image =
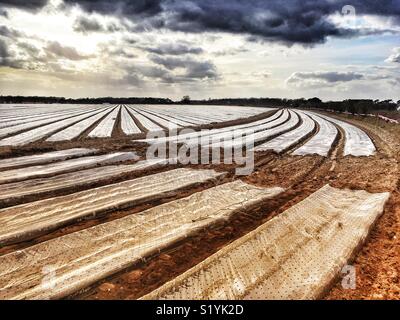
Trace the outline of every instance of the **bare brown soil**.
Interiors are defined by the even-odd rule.
[[[354,265],[357,270],[357,288],[353,290],[343,290],[340,284],[340,279],[326,295],[325,299],[400,299],[400,170],[399,166],[400,154],[400,126],[386,123],[374,118],[360,118],[349,116],[339,116],[343,120],[348,121],[361,127],[369,134],[378,148],[378,152],[375,156],[366,158],[342,157],[344,142],[343,132],[340,134],[334,149],[328,158],[317,156],[291,156],[289,151],[279,155],[272,152],[256,153],[254,172],[248,176],[240,177],[234,175],[235,165],[189,165],[194,168],[210,168],[228,173],[223,179],[179,191],[156,201],[138,204],[132,208],[113,212],[103,217],[82,221],[37,238],[32,241],[11,246],[0,248],[0,255],[57,237],[144,210],[151,207],[190,195],[219,183],[240,179],[248,183],[266,187],[282,186],[287,190],[275,199],[266,201],[244,212],[237,212],[231,220],[207,230],[180,243],[147,260],[70,297],[74,299],[136,299],[160,286],[195,265],[231,242],[247,233],[305,198],[326,184],[339,188],[364,189],[370,192],[392,192],[391,198],[365,245],[354,259]],[[49,151],[60,150],[79,146],[99,149],[103,152],[118,151],[135,151],[143,158],[145,154],[146,145],[133,142],[132,138],[124,137],[120,127],[119,115],[112,139],[85,139],[81,136],[74,141],[55,144],[40,142],[21,148],[0,148],[0,158]],[[183,165],[169,165],[120,176],[85,188],[104,185],[176,168]],[[232,121],[229,125],[233,125],[261,119],[265,114],[243,120]],[[79,189],[64,190],[62,194],[73,193]],[[220,124],[205,126],[201,128],[211,128],[223,126]],[[43,197],[57,196],[61,194],[49,194]]]

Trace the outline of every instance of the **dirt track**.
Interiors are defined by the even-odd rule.
[[[342,290],[339,281],[327,295],[325,299],[400,299],[400,167],[400,126],[388,124],[373,118],[358,118],[346,116],[340,118],[362,127],[375,142],[379,152],[374,156],[367,158],[341,157],[344,141],[342,132],[330,157],[310,156],[300,157],[287,154],[279,155],[269,152],[256,154],[256,169],[251,175],[242,178],[234,176],[234,165],[228,166],[223,165],[191,166],[197,168],[212,168],[218,171],[230,172],[220,183],[240,178],[246,182],[261,186],[272,187],[279,186],[287,189],[284,194],[267,203],[259,205],[245,212],[239,212],[228,222],[185,241],[140,264],[135,266],[72,297],[76,299],[135,299],[149,292],[203,260],[227,244],[254,229],[272,217],[282,212],[328,183],[339,188],[363,189],[372,192],[392,191],[392,196],[383,215],[372,232],[369,240],[355,259],[354,265],[357,269],[357,290]],[[106,217],[76,223],[26,243],[0,248],[2,254],[101,223],[122,217],[162,203],[187,196],[211,186],[206,184],[172,194],[156,202],[145,203],[128,210],[116,211]],[[144,155],[144,146],[123,138],[116,138],[111,145],[108,139],[81,140],[60,144],[56,148],[87,147],[96,147],[104,152],[115,151],[131,151],[133,147],[140,155]],[[36,143],[17,151],[3,148],[0,152],[0,157],[30,154],[36,152],[54,150],[56,145]],[[108,184],[134,177],[138,177],[179,167],[181,165],[171,165],[166,167],[156,168],[108,180],[103,184]],[[113,131],[120,132],[118,125]]]

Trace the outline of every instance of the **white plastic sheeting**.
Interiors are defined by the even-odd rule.
[[[34,116],[40,114],[45,114],[58,112],[73,111],[82,111],[82,108],[95,107],[100,107],[98,106],[91,105],[65,104],[8,104],[4,105],[3,103],[0,108],[1,110],[0,121],[14,119],[22,119],[26,117]]]
[[[100,111],[93,111],[91,112],[87,112],[83,114],[49,124],[15,135],[4,139],[0,141],[0,146],[18,146],[25,145],[32,142],[39,140],[61,129],[63,129],[78,122],[87,118]]]
[[[151,111],[154,113],[161,116],[166,119],[179,125],[185,127],[189,126],[198,125],[202,123],[199,119],[186,116],[183,114],[175,112],[173,114],[165,112],[161,110],[156,110],[158,111]]]
[[[259,228],[225,247],[221,250],[196,266],[143,298],[146,299],[267,299],[316,299],[320,297],[367,236],[371,227],[382,212],[385,203],[389,197],[389,193],[371,194],[364,191],[341,190],[326,186],[308,198],[267,222]]]
[[[284,110],[283,116],[268,124],[266,126],[262,131],[255,132],[254,134],[247,134],[246,139],[232,140],[227,140],[211,144],[211,147],[232,148],[243,147],[248,141],[252,141],[255,143],[262,142],[262,141],[292,129],[298,124],[300,120],[296,113],[292,112],[293,111]],[[290,119],[288,119],[290,113]]]
[[[12,105],[2,106],[2,111],[0,117],[0,138],[5,138],[0,142],[0,146],[14,146],[27,144],[49,136],[48,141],[61,141],[73,139],[102,117],[98,113],[116,107],[115,113],[109,115],[90,133],[89,137],[111,137],[118,111],[122,106],[96,105],[87,106],[79,105],[38,105]],[[274,109],[269,108],[253,107],[197,105],[154,105],[138,106],[123,106],[128,107],[137,122],[132,120],[123,107],[121,111],[121,128],[126,135],[140,133],[142,127],[149,131],[161,131],[165,128],[173,129],[198,125],[228,121],[251,117]]]
[[[338,131],[336,127],[330,122],[310,112],[303,112],[306,114],[319,124],[319,132],[314,136],[302,146],[294,151],[292,154],[295,155],[300,155],[317,154],[326,157],[329,153],[338,135]]]
[[[94,156],[84,157],[43,165],[33,166],[25,168],[16,169],[0,172],[0,184],[7,183],[48,176],[50,175],[59,174],[71,171],[80,170],[100,165],[109,164],[138,159],[138,157],[135,152],[116,152],[116,153]]]
[[[273,115],[267,118],[253,122],[245,124],[226,127],[217,129],[205,130],[188,133],[181,133],[176,136],[164,137],[163,138],[149,139],[138,140],[138,141],[145,142],[153,144],[169,142],[179,143],[183,143],[185,142],[190,144],[192,140],[192,142],[198,141],[198,139],[204,137],[209,136],[213,137],[225,134],[229,136],[232,131],[238,132],[246,128],[248,132],[254,132],[262,130],[269,127],[276,126],[282,123],[288,119],[288,112],[284,113],[283,111],[278,111]]]
[[[257,138],[265,133],[265,131],[272,129],[270,128],[278,127],[284,123],[289,119],[289,114],[286,110],[281,113],[279,113],[270,118],[273,121],[257,121],[259,124],[241,128],[238,126],[233,130],[220,130],[223,132],[217,132],[210,134],[206,134],[207,140],[211,147],[229,147],[238,141],[233,140],[238,137],[246,136],[252,139],[257,140]],[[187,140],[183,142],[187,145],[199,144],[199,139],[187,139]],[[208,146],[203,143],[202,147]],[[203,135],[200,137],[204,137]]]
[[[46,122],[43,120],[47,120],[51,121],[54,118],[62,116],[67,117],[65,116],[76,114],[80,112],[82,112],[82,110],[69,110],[65,111],[64,109],[64,111],[41,113],[29,116],[25,116],[19,117],[4,121],[0,121],[0,129],[4,128],[8,127],[8,128],[19,125],[27,124],[31,127],[37,122],[39,121]],[[11,132],[6,132],[9,133]]]
[[[33,179],[7,184],[2,184],[0,188],[0,200],[4,201],[6,200],[17,199],[29,195],[37,195],[49,192],[57,191],[75,187],[90,186],[92,183],[106,181],[111,178],[117,177],[124,174],[151,168],[152,166],[165,165],[168,163],[168,159],[155,159],[153,160],[144,160],[131,165],[123,165],[107,166],[58,175],[54,177]]]
[[[88,136],[90,137],[101,138],[111,137],[114,127],[117,118],[120,110],[120,107],[115,107],[112,112],[107,115],[89,134]]]
[[[111,111],[111,109],[107,108],[106,110],[77,123],[63,130],[58,132],[47,139],[47,141],[60,141],[71,140],[77,137],[83,132],[103,117]]]
[[[130,107],[129,109],[134,117],[135,117],[146,130],[151,131],[155,131],[155,132],[164,130],[164,129],[157,124],[136,111],[135,109]]]
[[[54,161],[58,161],[65,160],[70,158],[88,155],[95,154],[93,153],[99,152],[95,149],[76,148],[74,149],[70,149],[39,154],[32,155],[6,159],[0,160],[0,169],[8,168],[12,168],[21,166],[25,166],[41,164],[50,162]]]
[[[193,124],[182,119],[178,119],[178,118],[159,111],[153,112],[143,109],[145,108],[135,107],[135,109],[139,110],[145,114],[147,116],[157,122],[168,128],[174,128],[192,126]]]
[[[167,120],[159,116],[153,114],[137,107],[133,108],[139,113],[148,118],[154,122],[165,128],[169,129],[173,129],[180,128],[181,126],[173,122]]]
[[[179,107],[185,110],[185,109],[192,115],[206,116],[208,118],[213,122],[229,121],[238,119],[243,118],[247,118],[271,110],[270,108],[247,107],[235,106],[225,106],[203,105],[183,105]]]
[[[114,210],[126,208],[141,202],[159,199],[175,190],[211,180],[224,175],[210,170],[202,170],[198,171],[187,169],[178,169],[131,180],[55,198],[38,201],[0,210],[0,245],[33,238],[41,233],[56,229],[67,224],[89,217],[94,217]]]
[[[34,104],[32,105],[24,105],[20,106],[6,105],[5,110],[1,110],[0,120],[0,124],[10,121],[22,121],[27,119],[31,119],[47,115],[52,116],[59,114],[75,112],[81,112],[85,109],[90,108],[96,108],[96,106],[76,105],[78,104],[70,105],[66,104],[60,105],[54,104],[50,104],[42,105]]]
[[[79,115],[88,114],[89,117],[91,112],[97,109],[87,109],[83,110],[65,113],[61,115],[52,116],[48,118],[46,117],[34,120],[27,122],[22,122],[13,126],[0,129],[0,138],[6,137],[8,135],[15,134],[19,132],[24,130],[28,130],[33,128],[48,125],[60,121],[68,119],[75,117]]]
[[[265,143],[258,146],[253,150],[257,151],[261,151],[272,150],[276,152],[280,153],[286,150],[292,146],[295,145],[310,134],[315,128],[315,122],[307,115],[300,111],[296,111],[300,116],[302,120],[302,124],[297,128],[293,130],[283,134]]]
[[[137,134],[141,133],[141,130],[139,129],[129,113],[126,107],[123,107],[121,111],[121,128],[123,132],[127,135]]]
[[[264,189],[248,185],[240,181],[236,181],[200,192],[186,198],[177,200],[145,211],[58,238],[39,244],[29,248],[0,257],[0,299],[46,299],[61,298],[87,287],[93,283],[124,269],[165,248],[222,220],[226,220],[237,210],[243,210],[256,203],[273,197],[282,192],[281,188]],[[49,287],[44,285],[46,278],[42,271],[45,266],[52,266],[54,275],[51,279],[53,286]]]
[[[140,107],[141,110],[152,112],[156,114],[160,111],[164,115],[170,115],[172,118],[186,120],[192,122],[205,124],[206,123],[212,123],[235,120],[237,119],[246,118],[262,113],[273,110],[272,108],[251,107],[233,106],[224,106],[202,105],[146,105]]]
[[[345,139],[344,156],[350,155],[355,156],[370,156],[375,155],[376,149],[374,144],[366,133],[362,130],[357,127],[346,122],[335,119],[334,118],[318,114],[319,116],[325,119],[334,123],[339,126],[344,130],[345,134]]]

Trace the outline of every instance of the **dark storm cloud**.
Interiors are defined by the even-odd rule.
[[[112,0],[114,1],[106,0],[64,0],[64,4],[75,5],[79,5],[83,9],[89,12],[96,12],[104,14],[116,13],[122,15],[130,16],[135,15],[154,15],[159,13],[162,11],[161,4],[162,0]]]
[[[48,0],[0,0],[0,9],[4,7],[14,7],[22,9],[32,10],[39,9],[43,7],[47,4]]]
[[[136,31],[142,31],[157,28],[196,33],[205,32],[225,32],[239,34],[244,34],[270,41],[277,41],[289,44],[300,43],[305,45],[324,42],[328,36],[345,37],[358,36],[357,31],[338,27],[327,19],[330,14],[341,12],[343,7],[350,4],[355,7],[357,14],[372,14],[391,17],[400,24],[400,1],[388,0],[350,0],[323,0],[319,1],[311,0],[292,0],[288,1],[276,0],[233,0],[229,1],[201,0],[141,0],[137,1],[119,0],[110,1],[102,0],[63,0],[68,4],[78,5],[89,12],[96,12],[104,14],[114,14],[130,18],[136,25]],[[136,18],[141,15],[141,19]]]
[[[396,0],[335,0],[292,0],[288,1],[276,0],[232,0],[228,1],[218,0],[86,0],[64,0],[64,4],[68,6],[78,6],[90,13],[99,13],[105,15],[114,15],[130,19],[135,25],[135,31],[144,31],[161,28],[192,33],[215,32],[223,32],[248,35],[250,39],[259,39],[267,41],[277,41],[290,45],[296,43],[310,45],[325,42],[328,36],[339,37],[350,37],[365,35],[365,30],[355,30],[334,25],[327,17],[332,14],[341,12],[343,7],[347,5],[353,6],[358,14],[371,14],[386,17],[391,17],[394,23],[400,24],[400,2]],[[111,32],[120,30],[117,25],[104,26],[90,18],[81,18],[76,22],[75,29],[80,32]],[[0,7],[14,7],[31,10],[43,7],[49,1],[43,0],[24,1],[20,0],[0,0]],[[369,34],[379,33],[379,30],[372,30]]]

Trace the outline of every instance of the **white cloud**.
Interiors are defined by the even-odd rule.
[[[385,61],[385,62],[392,63],[400,63],[400,47],[399,47],[392,49],[392,53]]]

